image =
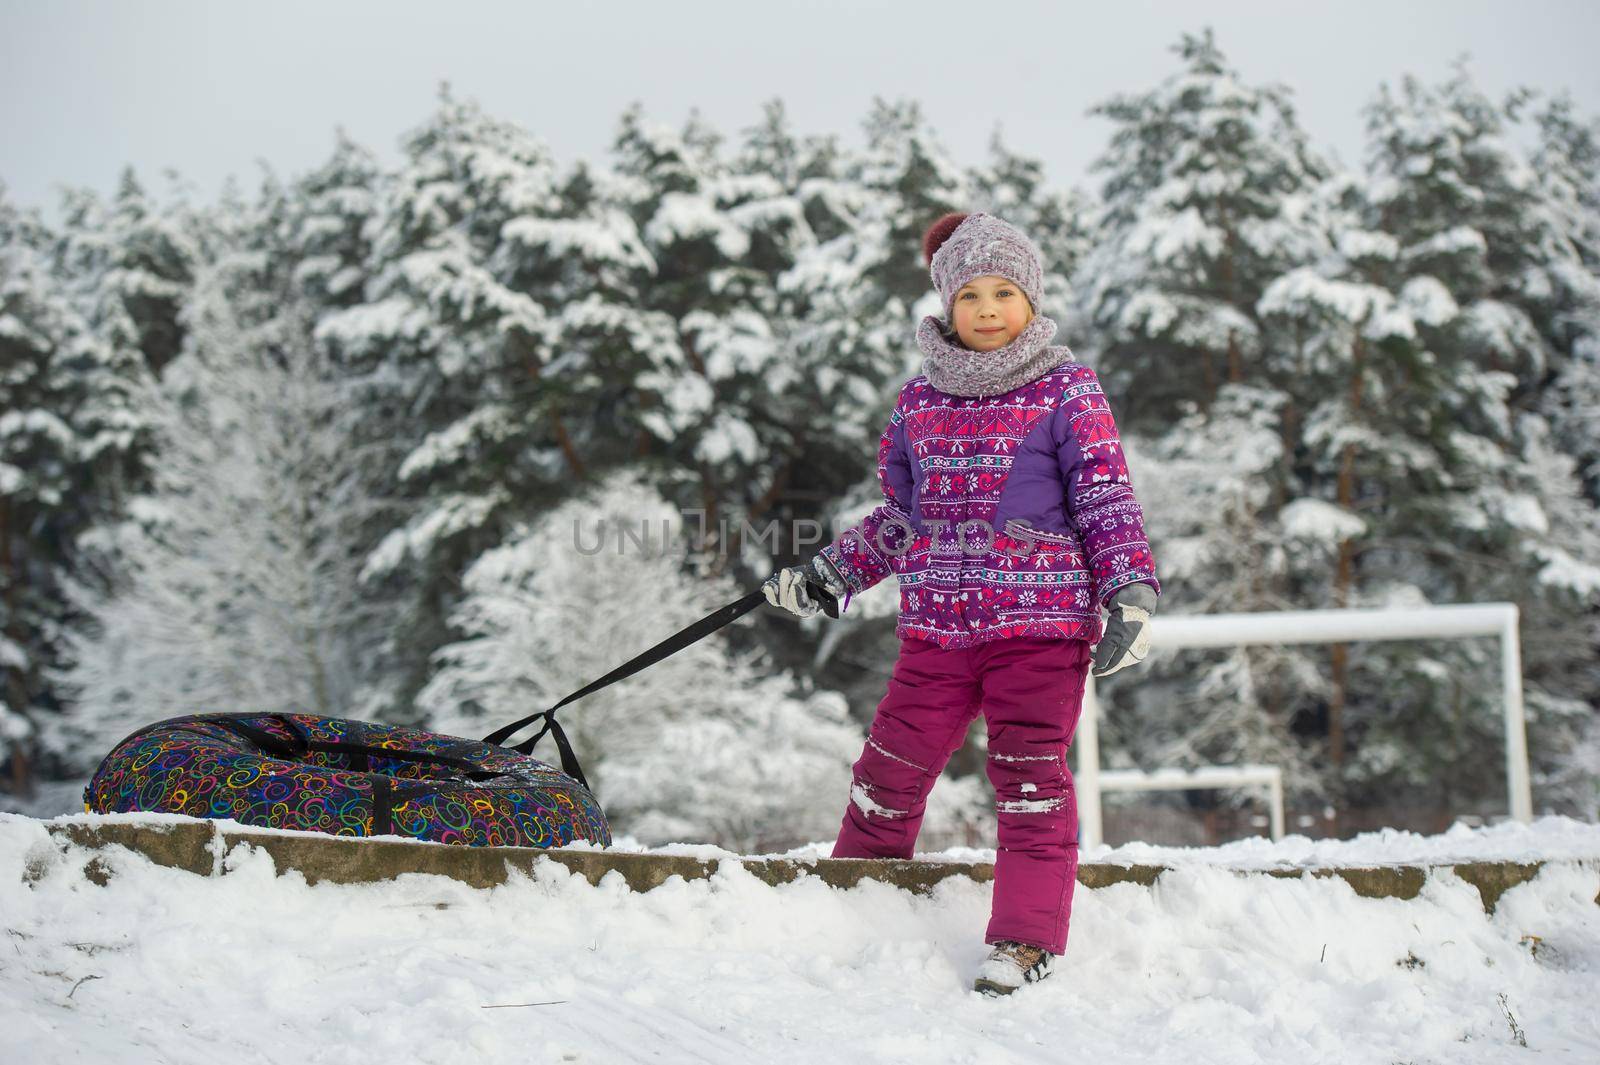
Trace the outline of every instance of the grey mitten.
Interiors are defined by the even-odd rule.
[[[762,586],[763,593],[770,604],[780,607],[802,618],[810,617],[822,610],[834,619],[838,617],[838,598],[846,593],[848,586],[825,556],[817,554],[805,566],[784,568],[771,576]]]
[[[1104,633],[1096,649],[1092,671],[1095,678],[1108,676],[1127,666],[1144,661],[1150,645],[1149,621],[1156,607],[1157,595],[1148,584],[1137,583],[1126,586],[1114,593],[1109,603],[1109,614]]]

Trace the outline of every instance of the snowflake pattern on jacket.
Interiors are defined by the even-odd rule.
[[[898,579],[901,599],[896,636],[928,639],[950,649],[1007,637],[1055,637],[1098,642],[1102,629],[1100,609],[1119,588],[1140,581],[1160,587],[1112,413],[1094,370],[1064,355],[1065,360],[1036,380],[996,397],[960,397],[938,391],[921,374],[904,384],[879,446],[878,471],[885,502],[822,550],[856,594],[892,574]]]

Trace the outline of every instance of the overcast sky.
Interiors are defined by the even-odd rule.
[[[231,173],[254,191],[262,158],[286,177],[316,166],[332,152],[336,125],[393,164],[400,135],[429,116],[441,81],[542,138],[563,164],[580,155],[603,162],[620,112],[637,99],[652,119],[679,126],[693,106],[730,138],[759,119],[762,101],[781,96],[799,133],[836,132],[854,146],[873,96],[916,99],[958,163],[979,163],[997,125],[1012,148],[1042,159],[1055,182],[1089,184],[1088,166],[1104,146],[1110,125],[1084,112],[1111,93],[1150,89],[1177,65],[1171,47],[1182,33],[1210,25],[1230,62],[1251,83],[1279,81],[1292,86],[1301,121],[1319,145],[1355,165],[1363,151],[1360,109],[1383,80],[1394,84],[1406,73],[1441,81],[1462,52],[1479,84],[1496,97],[1515,84],[1570,91],[1589,115],[1600,113],[1600,4],[1589,0],[1346,2],[1314,5],[1278,2],[946,2],[691,2],[444,3],[278,0],[244,3],[0,0],[0,178],[13,199],[54,212],[57,184],[87,185],[109,195],[123,165],[132,164],[153,194],[165,199],[164,169],[175,168],[210,199]]]

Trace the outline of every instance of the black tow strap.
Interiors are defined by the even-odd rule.
[[[588,790],[589,786],[568,737],[554,716],[558,708],[641,671],[738,619],[765,601],[764,591],[758,588],[688,626],[550,707],[511,723],[484,737],[483,743],[499,744],[541,716],[545,723],[534,736],[511,748],[527,756],[546,733],[552,734],[559,750],[563,771]],[[344,741],[314,740],[287,716],[271,714],[295,739],[291,740],[233,719],[212,719],[205,722],[226,728],[255,744],[260,749],[281,758],[297,760],[313,750],[350,754],[353,768],[366,769],[370,757],[450,766],[472,781],[496,779],[507,774],[483,769],[473,760],[426,752],[400,750]],[[447,783],[425,783],[397,789],[386,774],[373,774],[371,836],[392,834],[392,811],[399,802],[440,791]],[[837,601],[821,587],[808,581],[808,589],[831,617],[838,617]]]
[[[563,771],[588,788],[581,766],[566,735],[554,715],[557,710],[568,703],[625,678],[675,653],[734,621],[765,601],[764,593],[759,588],[693,623],[597,680],[570,694],[551,707],[513,722],[484,737],[484,743],[499,744],[541,716],[545,723],[532,738],[514,746],[519,753],[530,754],[540,739],[548,732],[553,736],[559,750]]]
[[[372,791],[372,811],[370,836],[384,836],[393,834],[392,817],[393,819],[394,795],[390,778],[385,774],[377,774],[373,776]]]

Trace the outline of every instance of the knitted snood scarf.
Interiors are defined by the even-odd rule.
[[[1066,348],[1049,346],[1058,328],[1055,321],[1045,315],[1036,315],[1013,340],[1001,348],[990,351],[974,351],[963,346],[952,332],[946,332],[943,320],[930,314],[923,319],[916,334],[918,346],[925,356],[923,369],[934,388],[955,396],[978,397],[1003,394],[1039,378],[1048,370],[1071,357]]]

